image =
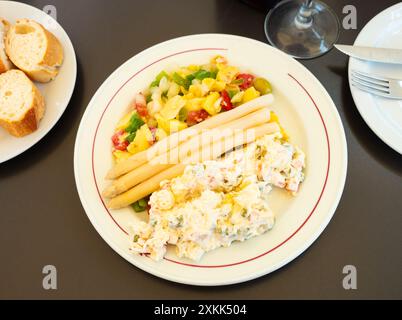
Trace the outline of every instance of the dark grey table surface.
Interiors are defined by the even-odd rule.
[[[48,135],[32,148],[16,158],[0,165],[0,298],[31,298],[48,299],[71,298],[135,298],[156,299],[175,298],[222,299],[341,298],[345,299],[366,298],[402,298],[402,157],[382,142],[369,128],[358,113],[351,96],[347,79],[347,57],[335,50],[319,58],[301,62],[321,81],[335,102],[345,127],[349,152],[347,181],[341,201],[331,222],[316,242],[304,253],[295,260],[276,272],[243,284],[213,288],[189,286],[172,283],[145,273],[124,260],[106,244],[91,225],[82,207],[76,190],[73,172],[73,150],[76,133],[83,113],[93,94],[111,72],[129,58],[146,48],[165,40],[184,35],[210,32],[235,34],[265,41],[263,26],[265,14],[238,1],[222,0],[187,1],[183,0],[123,1],[86,1],[38,0],[28,2],[39,9],[50,3],[56,6],[59,23],[64,27],[74,44],[78,61],[78,77],[73,97],[64,115]],[[343,17],[342,8],[349,3],[357,7],[358,30],[341,30],[339,42],[352,44],[358,33],[373,16],[398,1],[326,0],[339,16]],[[58,290],[44,290],[42,286],[42,267],[49,264],[56,265],[58,274]],[[350,264],[357,267],[357,290],[345,290],[342,285],[342,267]]]

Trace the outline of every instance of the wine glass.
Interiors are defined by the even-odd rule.
[[[269,12],[266,17],[264,26],[267,39],[273,46],[296,58],[303,59],[313,58],[321,55],[329,51],[337,40],[339,35],[340,25],[339,19],[329,6],[320,1],[312,0],[286,0],[280,2],[273,8]]]

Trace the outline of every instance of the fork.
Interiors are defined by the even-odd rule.
[[[351,84],[357,88],[364,91],[375,95],[392,99],[402,99],[402,80],[388,78],[380,76],[376,76],[359,71],[351,70]]]

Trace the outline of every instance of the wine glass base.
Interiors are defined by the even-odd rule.
[[[266,36],[271,45],[292,56],[299,59],[308,59],[317,57],[327,52],[331,49],[338,39],[340,27],[339,19],[333,11],[325,4],[319,1],[313,1],[311,8],[313,10],[311,23],[307,25],[300,24],[296,19],[303,2],[291,0],[286,0],[277,4],[267,15],[264,26]]]

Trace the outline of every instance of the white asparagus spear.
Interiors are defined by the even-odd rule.
[[[215,129],[205,131],[195,136],[172,149],[167,152],[156,157],[115,180],[103,191],[103,196],[107,198],[112,198],[154,175],[180,162],[184,159],[197,154],[199,149],[217,142],[223,138],[233,136],[234,130],[244,130],[268,122],[270,118],[270,110],[267,108],[263,108],[233,121],[224,124]]]
[[[259,109],[270,105],[273,103],[274,99],[272,94],[267,94],[252,100],[229,111],[218,114],[198,124],[171,135],[162,140],[154,145],[149,149],[133,155],[129,158],[118,163],[108,172],[106,179],[114,179],[136,168],[145,163],[149,160],[149,155],[152,154],[156,156],[164,152],[169,148],[173,148],[190,137],[194,134],[194,130],[199,131],[205,129],[212,129],[224,123],[234,120]]]
[[[184,172],[186,165],[182,163],[180,163],[169,168],[153,176],[149,179],[141,183],[127,191],[111,199],[107,204],[110,209],[117,209],[125,207],[141,199],[155,191],[160,187],[160,183],[164,180],[171,179],[178,176]],[[248,134],[246,130],[242,132],[243,137],[240,139],[232,139],[231,142],[225,144],[224,148],[220,151],[216,153],[212,152],[210,159],[214,159],[240,145],[247,144],[252,142],[266,134],[271,134],[280,130],[279,125],[275,123],[268,123],[255,127],[253,134]]]

